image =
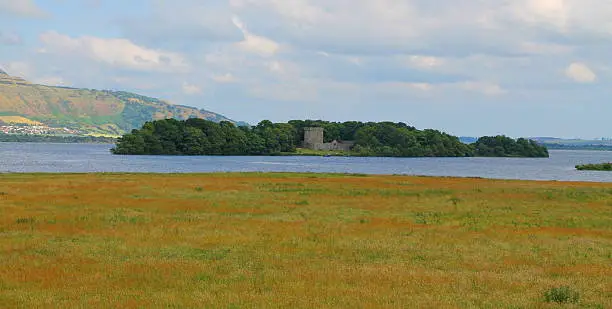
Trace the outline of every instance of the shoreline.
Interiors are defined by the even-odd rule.
[[[275,172],[269,171],[229,172],[225,171],[213,172],[187,172],[183,173],[177,172],[75,172],[20,172],[0,171],[0,176],[16,175],[27,176],[134,176],[138,177],[147,176],[169,176],[174,177],[215,176],[226,176],[228,177],[241,176],[252,178],[256,176],[269,177],[292,178],[383,178],[402,178],[450,180],[463,181],[474,180],[500,182],[519,182],[545,184],[582,185],[591,185],[595,184],[608,185],[612,186],[612,181],[608,182],[602,181],[593,181],[557,180],[551,179],[547,180],[529,179],[494,178],[475,176],[453,176],[431,175],[407,174],[378,174],[356,173],[339,173],[330,172],[326,173],[316,172]]]

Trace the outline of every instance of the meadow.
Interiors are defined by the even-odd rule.
[[[209,174],[0,174],[0,308],[13,308],[612,308],[612,183],[539,182],[423,177],[303,174],[223,173]]]

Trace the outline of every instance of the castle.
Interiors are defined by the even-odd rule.
[[[304,147],[308,149],[316,150],[329,151],[337,150],[344,151],[349,151],[354,146],[355,142],[353,141],[341,141],[335,140],[328,143],[324,143],[324,128],[320,127],[308,127],[304,129]]]

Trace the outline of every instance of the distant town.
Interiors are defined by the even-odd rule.
[[[63,127],[64,128],[52,128],[52,127],[36,125],[37,126],[11,125],[0,125],[0,133],[5,134],[33,135],[79,135],[83,133],[80,131]]]

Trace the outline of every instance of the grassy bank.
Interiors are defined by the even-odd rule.
[[[602,163],[600,164],[591,164],[577,165],[576,168],[578,170],[582,170],[582,171],[586,170],[595,171],[612,171],[612,163]]]
[[[304,148],[298,148],[297,147],[296,152],[290,153],[285,153],[285,155],[290,156],[352,156],[356,155],[352,152],[348,151],[335,150],[329,151],[320,150],[316,150]]]
[[[508,181],[422,177],[296,174],[228,174],[194,175],[136,175],[120,174],[48,175],[0,174],[0,307],[13,308],[116,308],[343,308],[555,308],[554,300],[573,302],[568,308],[612,308],[612,184]]]

